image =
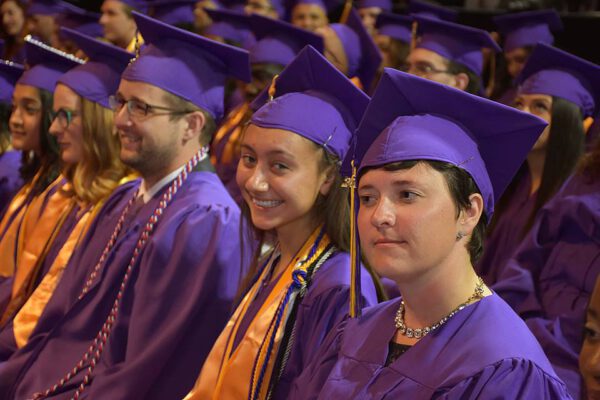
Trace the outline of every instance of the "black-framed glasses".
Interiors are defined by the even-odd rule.
[[[151,115],[178,115],[187,114],[193,112],[188,110],[177,110],[166,107],[153,105],[134,99],[126,100],[118,96],[109,96],[109,105],[114,112],[120,112],[125,105],[130,116],[142,118]],[[155,110],[166,111],[162,113],[155,112]]]
[[[50,122],[58,121],[59,125],[60,125],[61,129],[65,129],[69,126],[73,119],[75,117],[80,114],[78,112],[63,108],[61,108],[57,111],[50,111]]]
[[[406,72],[410,74],[422,77],[428,77],[435,74],[443,73],[452,74],[449,70],[445,70],[437,69],[431,65],[427,63],[418,62],[414,64],[407,63],[403,65],[400,69],[401,71]]]

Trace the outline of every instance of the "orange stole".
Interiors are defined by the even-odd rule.
[[[263,270],[260,277],[245,296],[215,343],[202,368],[200,375],[193,388],[184,400],[215,400],[246,399],[256,378],[252,376],[255,360],[259,357],[255,374],[258,374],[267,354],[259,354],[261,344],[275,334],[275,342],[268,363],[264,383],[260,392],[260,399],[265,398],[276,357],[282,337],[285,323],[281,324],[277,332],[271,332],[270,328],[276,312],[292,281],[292,272],[301,266],[298,262],[306,259],[319,234],[320,226],[309,238],[298,253],[286,268],[273,289],[248,327],[237,347],[233,350],[233,343],[244,315],[256,295],[272,265],[270,264]],[[324,251],[330,243],[329,238],[325,234],[315,254],[314,258],[322,257]],[[303,264],[306,269],[311,265],[310,261]]]
[[[18,238],[15,271],[12,293],[13,297],[20,292],[22,288],[30,279],[38,260],[47,252],[66,217],[74,206],[74,201],[71,197],[67,197],[60,189],[68,187],[63,177],[59,176],[45,191],[42,195],[38,196],[32,201],[25,214]]]
[[[0,224],[0,232],[6,232],[0,241],[0,277],[11,277],[15,274],[16,264],[15,255],[18,251],[17,245],[19,232],[27,209],[31,206],[31,202],[27,205],[23,205],[30,193],[35,183],[39,177],[39,173],[34,176],[30,183],[24,185],[19,192],[15,195],[8,208]],[[8,222],[12,217],[12,222]]]
[[[80,217],[76,225],[53,262],[52,265],[38,286],[13,319],[13,331],[16,343],[19,348],[24,346],[27,342],[39,319],[59,282],[73,252],[78,245],[80,241],[86,234],[91,224],[104,204],[102,200],[92,208],[84,212]]]

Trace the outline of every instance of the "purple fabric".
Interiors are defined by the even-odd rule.
[[[10,61],[0,60],[0,103],[5,103],[10,104],[12,101],[12,94],[14,90],[14,86],[24,71],[24,67],[22,65],[11,62]],[[3,199],[0,199],[0,203]],[[2,208],[0,205],[0,211]]]
[[[66,72],[76,66],[83,64],[83,61],[73,56],[52,48],[34,39],[26,40],[25,47],[28,67],[16,83],[35,87],[53,93],[57,80]]]
[[[224,87],[228,76],[249,82],[251,78],[248,53],[241,49],[213,41],[134,12],[133,14],[139,30],[145,40],[146,45],[137,59],[127,67],[122,76],[124,80],[144,82],[153,85],[185,99],[210,113],[217,121],[222,117],[224,110]],[[169,71],[169,74],[157,74],[156,71]]]
[[[533,209],[534,204],[537,197],[536,194],[530,195],[531,187],[531,180],[529,172],[527,171],[519,177],[519,181],[515,191],[511,197],[510,202],[499,219],[492,233],[486,237],[483,248],[484,252],[481,258],[476,265],[476,271],[483,278],[487,285],[492,285],[496,283],[505,268],[508,261],[512,256],[523,239],[523,229]]]
[[[496,101],[500,103],[511,107],[514,105],[514,101],[517,95],[517,88],[515,87],[509,87]]]
[[[154,1],[149,1],[148,6],[152,8],[153,12],[152,17],[165,23],[172,25],[184,23],[194,23],[194,9],[196,0],[156,0]]]
[[[99,24],[100,14],[92,12],[77,7],[73,7],[63,12],[56,17],[56,23],[61,27],[73,29],[83,34],[96,38],[103,36],[103,31],[101,25]]]
[[[33,0],[29,5],[27,9],[27,15],[42,15],[53,16],[72,9],[76,9],[77,7],[69,3],[59,0]]]
[[[377,16],[376,27],[379,34],[388,36],[395,39],[410,43],[412,38],[412,28],[413,18],[408,16],[394,14],[387,12],[382,12]]]
[[[359,0],[356,7],[359,9],[364,8],[378,7],[385,11],[391,12],[392,10],[392,2],[389,0]]]
[[[482,48],[489,48],[496,52],[502,51],[489,33],[483,30],[445,21],[419,16],[415,16],[418,26],[418,33],[421,37],[417,44],[417,48],[423,48],[432,51],[445,58],[463,65],[468,68],[477,75],[481,75],[483,71],[483,59]]]
[[[89,59],[85,64],[73,68],[59,78],[58,83],[64,84],[81,96],[106,108],[110,108],[109,97],[117,92],[122,73],[134,55],[122,49],[110,44],[90,37],[68,28],[61,28],[61,33],[76,43]]]
[[[148,10],[148,1],[144,0],[118,0],[120,1],[126,5],[141,13],[146,13]]]
[[[256,40],[252,31],[251,21],[251,17],[242,12],[238,12],[227,10],[220,10],[204,9],[213,22],[207,29],[206,33],[217,36],[237,43],[244,49],[249,50],[256,44]]]
[[[286,68],[279,76],[276,82],[275,98],[268,102],[268,88],[263,91],[252,104],[253,109],[260,107],[251,118],[251,123],[264,128],[273,128],[289,130],[322,146],[342,160],[345,156],[354,130],[368,103],[368,97],[312,47],[307,46]],[[307,114],[314,117],[307,119]]]
[[[600,66],[561,50],[542,43],[537,45],[517,79],[519,86],[519,93],[530,94],[543,94],[560,97],[573,103],[580,107],[585,117],[598,115],[600,108]]]
[[[309,31],[296,27],[289,23],[254,14],[251,17],[252,30],[258,42],[250,49],[250,61],[252,64],[261,63],[273,63],[285,66],[291,62],[296,56],[306,45],[310,45],[320,52],[324,51],[324,43],[322,37]]]
[[[23,184],[23,182],[20,176],[19,171],[21,164],[22,153],[19,151],[6,151],[0,155],[0,220],[3,216],[6,208],[14,196]]]
[[[395,299],[367,309],[360,319],[346,319],[327,337],[319,353],[293,386],[291,399],[415,399],[436,398],[464,400],[473,399],[570,399],[565,386],[556,375],[536,340],[526,326],[497,295],[492,295],[462,310],[436,332],[427,335],[391,364],[385,367],[389,344],[395,334],[394,317],[401,299]]]
[[[356,133],[356,143],[354,158],[359,170],[369,166],[379,166],[392,162],[408,160],[435,160],[447,162],[462,168],[472,176],[483,196],[485,211],[490,218],[496,202],[521,165],[527,154],[547,124],[541,119],[487,99],[481,98],[442,84],[394,70],[386,68],[375,93]],[[350,158],[344,162],[346,168]]]
[[[417,0],[410,0],[408,4],[408,13],[416,15],[435,19],[448,21],[453,22],[457,21],[458,17],[458,12],[448,8],[429,2]]]
[[[539,43],[553,44],[554,38],[551,31],[557,31],[562,29],[562,23],[558,14],[555,10],[541,10],[539,11],[529,11],[517,13],[506,14],[493,17],[493,21],[504,36],[504,48],[505,52],[511,51],[517,48],[528,46],[533,46]]]
[[[241,244],[237,243],[240,213],[216,176],[208,172],[195,172],[190,175],[164,213],[133,271],[128,287],[124,293],[120,312],[102,357],[93,374],[93,381],[83,394],[89,398],[117,399],[132,398],[156,399],[182,398],[194,383],[205,358],[230,315],[233,298],[244,270],[240,264]],[[145,205],[138,201],[132,208],[106,264],[92,284],[86,296],[77,300],[83,285],[97,261],[113,230],[120,213],[139,185],[138,181],[121,186],[110,198],[69,263],[62,279],[26,346],[15,353],[7,362],[0,364],[0,397],[5,398],[22,398],[52,385],[80,359],[101,327],[112,305],[142,228],[156,207],[164,189]],[[63,399],[72,397],[73,385],[52,398]],[[78,385],[83,377],[81,372],[73,381]]]
[[[541,344],[557,373],[567,384],[573,398],[579,398],[582,390],[582,384],[578,369],[578,356],[583,340],[582,335],[587,307],[597,278],[600,274],[600,183],[580,175],[576,175],[567,181],[560,192],[541,209],[533,227],[508,263],[495,285],[494,289],[525,321]]]
[[[366,30],[358,13],[355,9],[351,9],[345,24],[355,32],[359,40],[358,53],[358,57],[351,55],[355,51],[350,49],[344,44],[349,63],[352,58],[357,58],[352,63],[356,64],[355,72],[351,70],[350,66],[348,76],[351,77],[357,76],[360,80],[366,92],[370,92],[371,85],[382,62],[382,57],[379,48],[375,43],[371,35]],[[354,46],[352,42],[349,43]]]
[[[333,23],[329,25],[334,31],[341,42],[348,62],[348,69],[347,76],[352,77],[356,76],[362,57],[361,44],[357,33],[351,28],[348,25],[339,23]]]

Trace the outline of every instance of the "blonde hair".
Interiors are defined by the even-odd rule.
[[[113,111],[81,97],[82,105],[83,154],[81,161],[65,168],[63,174],[71,184],[68,194],[73,196],[86,203],[94,204],[109,196],[129,171],[119,158],[120,144],[114,126]]]

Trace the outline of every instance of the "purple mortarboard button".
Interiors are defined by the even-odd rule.
[[[285,66],[295,58],[299,51],[303,49],[306,45],[310,45],[320,52],[323,52],[324,47],[323,38],[316,34],[283,21],[271,19],[254,13],[251,17],[252,29],[258,42],[250,49],[250,61],[252,64],[263,63],[273,63]]]
[[[412,28],[413,18],[409,16],[399,15],[387,12],[383,12],[378,15],[375,25],[379,34],[388,36],[394,39],[403,41],[410,44],[412,36]]]
[[[463,65],[468,68],[477,75],[481,76],[483,68],[483,60],[482,47],[490,48],[494,51],[498,52],[502,50],[487,31],[454,23],[425,17],[415,16],[418,25],[417,32],[420,38],[416,46],[418,48],[423,48],[434,52],[447,59]]]
[[[569,101],[579,106],[584,117],[597,116],[600,112],[600,66],[588,61],[546,44],[538,44],[532,53],[517,80],[519,87],[519,93],[528,94],[544,94],[561,98]]]
[[[294,132],[325,148],[341,160],[347,152],[351,137],[369,101],[369,97],[358,88],[323,56],[314,48],[306,46],[275,80],[275,94],[273,100],[269,100],[269,88],[265,89],[251,105],[253,109],[258,109],[252,117],[251,123],[264,128],[281,129]]]
[[[207,29],[206,33],[212,35],[234,42],[244,49],[248,50],[254,46],[256,40],[252,31],[251,17],[243,13],[227,10],[220,10],[204,9],[213,22]]]
[[[453,22],[457,21],[458,17],[458,12],[453,10],[433,3],[417,0],[410,0],[408,7],[408,13],[413,15],[422,16],[430,18],[439,20],[443,20]]]
[[[391,0],[359,0],[357,3],[356,7],[357,9],[368,8],[376,7],[389,12],[392,10],[392,4]]]
[[[74,56],[51,47],[29,36],[25,38],[25,47],[27,68],[17,83],[35,87],[53,93],[57,80],[67,71],[76,66],[83,64],[84,61]]]
[[[49,15],[47,16],[57,15],[70,10],[78,10],[79,8],[71,4],[64,1],[58,0],[33,0],[30,4],[27,10],[27,15]]]
[[[100,14],[88,11],[78,8],[73,8],[63,12],[56,17],[56,21],[59,26],[75,30],[83,34],[93,37],[103,37],[103,31],[101,25],[99,24]]]
[[[153,18],[171,25],[186,24],[192,24],[194,21],[194,8],[197,0],[156,0],[154,1],[148,1],[148,6],[152,13]]]
[[[0,60],[0,103],[11,103],[13,90],[16,83],[21,76],[24,70],[24,66],[5,60]]]
[[[143,82],[153,85],[193,103],[209,113],[218,121],[222,117],[224,108],[224,87],[228,78],[233,77],[247,82],[251,81],[251,76],[248,52],[235,47],[217,42],[151,18],[136,12],[132,13],[140,32],[145,40],[146,46],[142,49],[138,58],[127,67],[122,76],[124,80]]]
[[[562,24],[559,14],[554,10],[542,10],[540,11],[532,11],[501,15],[493,18],[494,22],[498,28],[499,32],[504,36],[504,50],[508,52],[520,47],[533,46],[539,42],[549,44],[553,44],[554,38],[551,32],[562,30]]]
[[[133,57],[133,54],[111,44],[97,40],[67,28],[61,28],[61,33],[66,37],[74,41],[77,45],[88,57],[88,61],[84,64],[71,69],[59,78],[58,82],[67,86],[81,96],[106,108],[110,108],[108,97],[117,92],[121,74]]]
[[[369,167],[375,167],[398,161],[419,160],[434,160],[450,163],[468,172],[476,183],[484,199],[484,208],[489,220],[493,212],[494,205],[521,165],[529,151],[547,124],[542,119],[490,100],[473,95],[449,86],[391,69],[386,68],[370,103],[356,132],[355,145],[344,164],[353,158],[359,170]]]

